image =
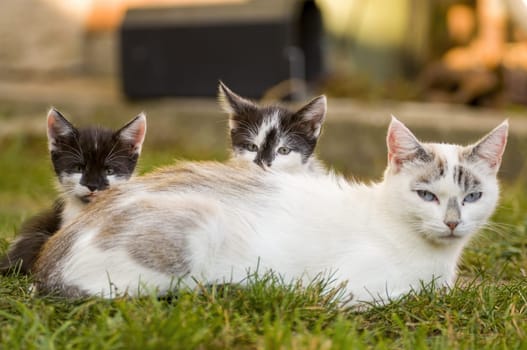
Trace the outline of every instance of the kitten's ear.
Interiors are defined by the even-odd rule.
[[[220,81],[218,88],[218,100],[221,107],[224,111],[230,115],[229,124],[230,128],[233,129],[237,127],[237,117],[241,117],[249,115],[257,109],[257,106],[252,102],[236,94],[229,89],[224,83]]]
[[[484,161],[493,171],[497,172],[499,169],[507,142],[508,134],[508,121],[506,120],[473,145],[466,148],[465,155],[466,159],[470,161]]]
[[[306,131],[310,136],[317,139],[320,135],[322,125],[325,119],[327,108],[327,101],[326,96],[322,95],[313,99],[299,110],[295,114],[301,118],[301,123],[306,126]]]
[[[53,152],[56,148],[56,141],[58,137],[63,137],[72,134],[76,133],[76,129],[56,108],[51,108],[47,115],[47,127],[48,145],[48,149]]]
[[[146,120],[146,115],[142,112],[132,120],[119,130],[117,132],[118,136],[122,142],[130,144],[132,148],[134,153],[140,154],[145,137],[147,125]]]
[[[401,122],[392,115],[392,119],[388,130],[387,137],[388,159],[389,165],[393,167],[393,170],[397,173],[405,162],[418,160],[426,162],[433,160],[431,157],[426,151],[421,144],[409,129]]]

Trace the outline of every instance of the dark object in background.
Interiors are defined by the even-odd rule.
[[[171,96],[216,96],[217,81],[221,79],[245,96],[261,97],[267,89],[289,79],[307,79],[308,83],[319,78],[324,71],[322,42],[323,30],[320,12],[314,1],[256,0],[241,4],[220,5],[200,7],[143,8],[128,10],[120,30],[120,50],[123,91],[128,98]]]
[[[514,104],[520,104],[527,105],[527,71],[523,69],[515,68],[504,68],[503,73],[503,83],[504,93],[506,101],[510,102]]]
[[[495,107],[501,103],[502,97],[501,91],[502,87],[500,66],[494,70],[479,68],[456,70],[450,68],[444,63],[439,61],[428,65],[424,70],[420,77],[418,84],[421,90],[421,97],[427,101],[436,102],[462,104],[477,106]]]
[[[325,71],[326,66],[324,52],[325,41],[324,30],[322,15],[314,0],[303,2],[298,18],[295,40],[298,40],[298,45],[304,55],[305,63],[305,81],[312,82],[316,81],[322,77]]]

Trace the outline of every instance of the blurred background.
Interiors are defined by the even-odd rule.
[[[329,96],[328,117],[318,149],[321,158],[333,167],[359,178],[378,179],[386,163],[384,135],[392,113],[398,116],[423,140],[466,143],[475,141],[506,118],[511,119],[512,133],[502,172],[503,178],[512,181],[525,177],[525,159],[527,155],[527,0],[107,0],[2,0],[0,7],[0,154],[4,151],[3,170],[15,158],[24,152],[41,157],[49,168],[45,138],[45,113],[50,106],[56,106],[76,125],[99,124],[114,128],[143,110],[147,112],[149,127],[142,161],[144,171],[175,158],[222,159],[228,158],[227,119],[215,102],[218,79],[222,80],[237,93],[267,103],[278,100],[295,108],[313,96],[324,93]],[[9,185],[2,185],[1,190],[9,191]],[[43,181],[48,184],[52,175]]]
[[[305,98],[305,94],[323,92],[331,96],[365,99],[380,98],[453,103],[497,107],[527,104],[527,1],[519,0],[316,0],[2,0],[0,15],[0,76],[1,80],[45,79],[68,76],[114,80],[119,93],[128,98],[171,96],[215,96],[217,79],[223,79],[242,94],[257,98]]]

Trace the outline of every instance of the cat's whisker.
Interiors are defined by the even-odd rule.
[[[106,162],[111,162],[122,159],[126,159],[130,158],[130,154],[126,154],[120,155],[116,153],[111,157],[106,160]]]
[[[82,157],[81,159],[78,155],[65,152],[64,155],[63,159],[71,160],[77,163],[82,163]]]
[[[78,157],[80,158],[82,156],[82,152],[74,147],[68,144],[64,143],[61,143],[56,146],[60,148],[61,148],[61,152],[65,152],[73,154]],[[70,150],[69,151],[65,150],[62,150],[62,148],[66,148]]]
[[[500,237],[505,238],[508,231],[509,232],[514,227],[513,225],[501,224],[500,224],[489,222],[484,225],[483,228],[484,229],[499,235]]]
[[[80,144],[79,138],[76,134],[73,138],[73,139],[75,142],[76,148],[72,146],[68,145],[67,146],[72,148],[73,149],[77,150],[79,153],[81,158],[83,155],[83,149]]]
[[[510,229],[515,228],[515,225],[513,224],[502,222],[498,222],[490,221],[485,225],[488,225],[500,227],[506,229]]]
[[[108,163],[110,163],[116,160],[125,159],[129,159],[132,155],[131,153],[127,152],[115,152],[115,153],[105,161]]]
[[[259,125],[254,125],[251,122],[243,120],[237,120],[235,121],[237,129],[238,128],[245,129],[255,131],[257,132],[260,125],[260,123],[257,124]]]
[[[114,142],[105,159],[105,162],[109,161],[108,160],[112,155],[118,143],[119,142]]]

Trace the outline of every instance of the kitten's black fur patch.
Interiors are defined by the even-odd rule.
[[[268,131],[263,144],[259,151],[255,160],[257,164],[261,165],[265,162],[267,166],[271,166],[272,162],[276,156],[275,151],[276,147],[280,140],[280,133],[278,129],[274,128]]]
[[[62,174],[70,174],[81,171],[82,175],[79,183],[92,191],[107,189],[108,185],[108,173],[126,179],[131,176],[136,166],[139,154],[134,149],[130,142],[124,142],[119,136],[122,129],[116,132],[108,129],[97,127],[92,127],[77,129],[72,126],[72,131],[65,134],[58,133],[54,140],[54,147],[51,151],[51,158],[55,172],[60,182]]]
[[[228,105],[227,109],[230,113],[231,127],[230,134],[232,147],[235,153],[247,152],[247,146],[255,143],[255,139],[264,124],[268,123],[273,125],[263,138],[263,142],[255,153],[254,162],[259,165],[271,166],[277,155],[276,151],[279,143],[291,150],[301,155],[302,163],[306,163],[313,154],[320,134],[321,126],[325,118],[325,97],[321,96],[314,99],[295,113],[281,106],[272,106],[262,107],[230,91],[224,84],[220,83],[220,100],[224,99]]]
[[[55,201],[52,208],[37,215],[29,219],[23,223],[17,239],[8,252],[7,255],[0,260],[0,274],[17,273],[25,275],[29,273],[37,258],[42,247],[49,238],[52,235],[60,229],[62,221],[61,216],[64,204],[60,198]]]
[[[265,137],[265,141],[256,154],[255,159],[256,164],[271,166],[276,156],[275,150],[281,139],[283,139],[283,144],[294,152],[300,153],[304,164],[313,155],[318,139],[312,134],[306,133],[306,128],[301,122],[301,117],[294,114],[284,108],[275,106],[273,107],[260,108],[257,110],[253,110],[250,115],[237,114],[232,117],[240,126],[233,128],[230,132],[231,136],[232,148],[240,151],[245,149],[246,145],[254,142],[254,134],[251,134],[251,130],[259,130],[264,122],[273,115],[278,115],[280,122],[275,128],[271,128]]]
[[[50,152],[54,170],[61,183],[64,177],[77,172],[82,172],[80,184],[86,187],[92,192],[104,190],[109,186],[108,176],[110,172],[117,177],[128,179],[132,174],[136,166],[140,151],[130,135],[122,136],[123,131],[139,118],[138,116],[118,131],[95,127],[77,129],[62,116],[58,111],[53,109],[53,123],[49,124],[48,119],[48,136],[50,140]],[[14,273],[29,274],[38,257],[40,250],[49,238],[60,229],[65,205],[64,198],[60,198],[54,203],[53,208],[27,220],[22,226],[17,239],[11,246],[5,257],[0,260],[0,274]],[[88,197],[82,197],[76,199],[84,203],[90,202]]]

